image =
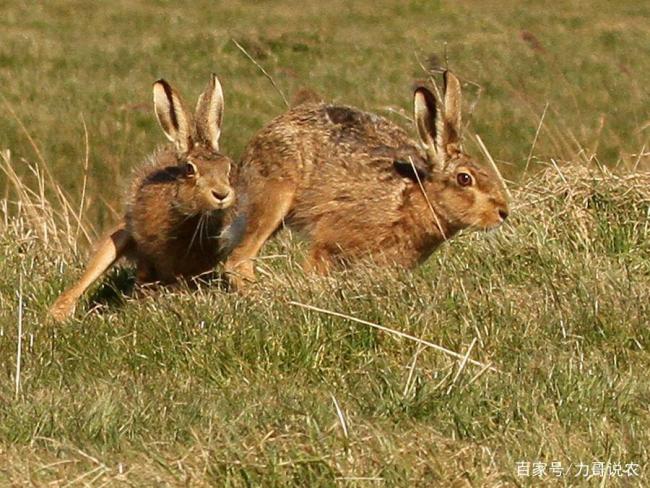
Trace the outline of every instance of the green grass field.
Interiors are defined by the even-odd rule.
[[[646,78],[650,68],[650,5],[635,1],[519,2],[214,2],[20,2],[11,0],[0,8],[0,311],[0,486],[650,486],[650,388],[646,368],[650,368],[650,98]],[[466,136],[468,150],[482,158],[473,136],[479,134],[511,184],[513,217],[495,233],[465,234],[444,245],[425,265],[413,271],[379,269],[370,263],[323,278],[303,274],[299,265],[305,247],[298,237],[283,233],[263,251],[259,283],[247,297],[225,293],[218,283],[195,290],[163,290],[140,299],[129,293],[134,278],[129,266],[113,270],[81,303],[74,319],[57,327],[44,318],[48,305],[80,272],[91,241],[116,220],[131,172],[164,138],[151,108],[151,83],[164,76],[193,102],[213,70],[222,78],[226,101],[222,148],[235,159],[256,130],[285,109],[284,99],[306,87],[329,99],[379,113],[409,127],[412,83],[447,65],[464,80]],[[635,473],[584,478],[579,466],[600,463],[638,466]],[[457,353],[458,357],[354,319],[400,331]],[[520,462],[547,468],[543,476],[523,476]],[[235,42],[269,73],[281,94]],[[564,470],[559,477],[550,470],[554,462]]]

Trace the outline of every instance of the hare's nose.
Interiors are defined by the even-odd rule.
[[[505,221],[509,214],[508,214],[507,210],[501,209],[499,209],[498,213],[502,220]]]
[[[212,194],[214,198],[220,201],[222,201],[226,199],[230,194],[230,190],[222,191],[212,190]]]

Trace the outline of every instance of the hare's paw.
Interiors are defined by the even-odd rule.
[[[62,322],[73,315],[76,306],[77,300],[75,296],[69,295],[65,293],[59,297],[49,309],[49,314],[54,320],[58,322]]]
[[[248,289],[255,283],[255,276],[253,263],[252,259],[247,261],[241,262],[234,266],[230,266],[227,264],[225,268],[225,275],[227,279],[229,290],[242,294],[245,294]]]

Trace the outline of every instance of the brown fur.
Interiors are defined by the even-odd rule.
[[[213,191],[224,194],[231,192],[228,180],[228,171],[231,163],[229,158],[196,145],[187,155],[179,155],[173,150],[168,149],[157,152],[151,167],[147,167],[133,182],[125,217],[126,227],[136,244],[136,250],[133,254],[138,267],[139,282],[153,282],[172,283],[181,277],[189,278],[212,270],[219,259],[220,249],[218,241],[224,222],[224,207],[219,206],[209,193]],[[196,165],[198,176],[187,177],[183,167],[189,159]]]
[[[80,280],[62,294],[52,306],[50,312],[55,319],[61,320],[73,313],[76,302],[83,292],[120,257],[127,256],[137,264],[137,280],[140,284],[158,282],[167,284],[211,271],[222,256],[223,248],[220,237],[224,228],[225,211],[234,203],[234,192],[229,183],[231,160],[217,151],[223,103],[220,84],[214,74],[197,105],[195,123],[184,107],[179,95],[163,79],[154,84],[154,100],[157,116],[166,135],[173,143],[155,152],[147,163],[138,169],[131,185],[124,220],[106,237],[99,242]]]
[[[446,85],[443,115],[439,116],[433,94],[424,88],[416,89],[415,100],[416,125],[420,141],[412,140],[404,130],[384,118],[349,107],[316,103],[299,105],[275,119],[252,139],[244,153],[237,177],[237,191],[250,196],[237,210],[249,223],[238,245],[227,260],[226,269],[235,287],[239,288],[254,277],[253,262],[264,243],[282,223],[306,233],[312,243],[306,268],[325,273],[334,265],[369,257],[377,262],[411,267],[427,259],[438,245],[467,227],[489,229],[498,225],[507,217],[508,208],[502,185],[493,170],[480,164],[461,150],[460,83],[450,72],[445,77]],[[471,186],[460,186],[458,173],[467,173],[472,179]]]

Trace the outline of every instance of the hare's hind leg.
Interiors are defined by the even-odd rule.
[[[282,221],[290,211],[295,193],[295,183],[288,181],[266,181],[263,190],[258,191],[254,190],[250,192],[251,198],[246,207],[246,214],[247,224],[243,236],[226,261],[225,270],[230,284],[234,290],[242,290],[248,282],[253,282],[255,277],[254,268],[254,260],[267,240],[279,227]]]
[[[158,281],[157,273],[155,267],[146,259],[142,257],[138,257],[136,264],[136,284],[139,286],[148,286],[153,284]]]
[[[348,244],[344,239],[348,238],[346,229],[340,218],[331,214],[321,218],[313,227],[310,238],[311,242],[309,253],[302,266],[304,271],[318,274],[325,275],[342,262],[342,257],[344,253],[344,248]]]
[[[126,229],[126,225],[122,222],[106,237],[99,242],[86,267],[86,269],[79,281],[65,291],[54,303],[49,310],[50,315],[57,321],[62,321],[71,315],[74,311],[78,299],[91,284],[108,269],[112,266],[114,262],[125,254],[134,244],[130,234]]]
[[[329,273],[333,264],[332,254],[329,250],[327,246],[318,244],[312,244],[308,257],[305,260],[302,266],[304,271],[314,273],[321,275],[325,275]]]

